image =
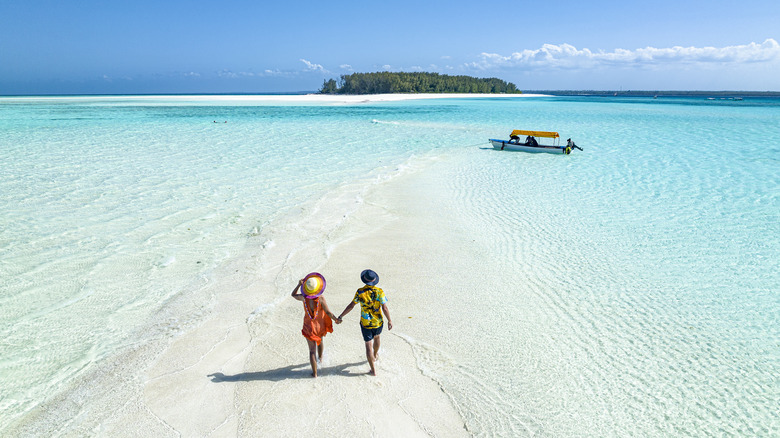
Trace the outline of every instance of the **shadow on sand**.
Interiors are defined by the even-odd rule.
[[[227,382],[272,381],[280,381],[290,379],[311,379],[311,365],[307,362],[302,364],[288,366],[272,370],[255,372],[241,373],[234,375],[226,375],[219,372],[208,375],[212,382],[218,383]],[[367,362],[363,361],[335,366],[323,367],[319,369],[319,376],[334,375],[338,375],[350,377],[364,375],[367,371],[357,372],[348,368],[350,368],[362,365],[367,368]]]

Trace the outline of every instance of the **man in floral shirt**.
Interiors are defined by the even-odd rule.
[[[366,356],[371,369],[370,374],[376,376],[375,362],[378,357],[378,353],[380,346],[380,337],[383,327],[383,314],[387,318],[388,324],[388,329],[392,330],[393,326],[387,305],[387,299],[382,289],[375,286],[379,280],[377,274],[371,270],[364,270],[361,274],[361,279],[366,285],[357,290],[353,301],[349,304],[338,318],[340,320],[353,309],[356,304],[360,304],[361,308],[361,331],[365,342]]]

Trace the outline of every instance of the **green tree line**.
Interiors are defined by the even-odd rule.
[[[325,80],[319,94],[375,94],[398,93],[521,93],[514,84],[497,78],[477,78],[463,75],[457,76],[452,76],[444,74],[422,72],[418,73],[394,72],[376,72],[372,73],[355,73],[347,75],[341,75],[339,81],[332,79]]]

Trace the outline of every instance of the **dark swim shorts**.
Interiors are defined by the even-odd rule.
[[[361,330],[363,337],[364,341],[367,342],[371,341],[375,336],[379,336],[381,334],[383,327],[383,325],[377,328],[372,329],[366,328],[361,325]]]

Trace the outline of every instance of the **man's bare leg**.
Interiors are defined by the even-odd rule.
[[[380,348],[380,336],[375,336],[374,339],[373,343],[373,347],[374,361],[378,360],[378,352]]]
[[[374,354],[372,350],[372,341],[367,341],[366,343],[365,341],[366,356],[370,366],[370,374],[374,376],[376,376],[376,371],[374,361]]]

